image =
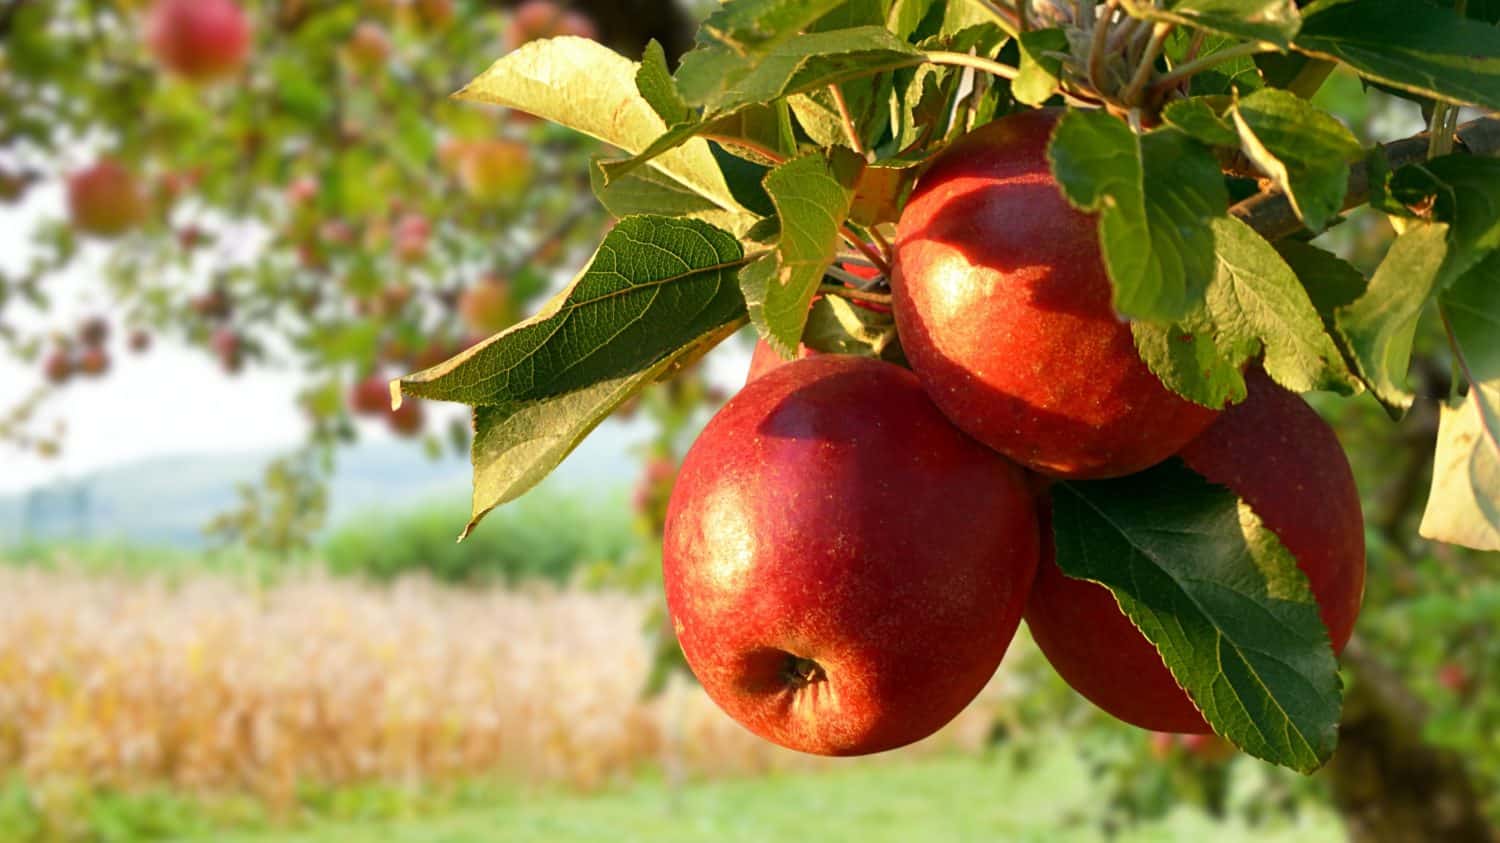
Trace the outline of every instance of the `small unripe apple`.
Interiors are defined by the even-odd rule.
[[[581,13],[568,11],[560,4],[551,0],[527,0],[512,10],[510,24],[505,33],[505,42],[507,50],[513,50],[531,41],[566,36],[573,36],[594,39],[599,36],[592,20]]]
[[[68,179],[67,196],[71,219],[75,227],[86,233],[107,237],[121,234],[139,225],[148,215],[148,203],[134,174],[119,163],[110,159],[104,159],[90,167],[72,174]]]
[[[387,424],[392,431],[399,436],[406,438],[417,436],[422,432],[425,423],[424,414],[420,403],[416,400],[407,398],[398,409],[389,410],[389,391],[387,391]]]
[[[82,349],[78,356],[76,366],[78,371],[86,376],[97,377],[104,375],[110,368],[110,356],[104,348],[96,346],[91,346]]]
[[[363,21],[355,27],[347,44],[349,57],[355,65],[366,70],[378,69],[384,65],[389,57],[392,47],[390,39],[384,28],[374,21]]]
[[[390,412],[391,396],[388,380],[377,373],[360,380],[351,388],[349,401],[352,411],[360,415],[377,415]]]
[[[1286,547],[1307,577],[1335,653],[1341,652],[1350,637],[1362,600],[1365,569],[1364,527],[1359,496],[1349,464],[1333,430],[1300,397],[1279,387],[1257,369],[1247,373],[1249,397],[1227,411],[1179,454],[1195,472],[1239,495]],[[1065,576],[1052,559],[1050,532],[1044,529],[1043,558],[1025,615],[1033,637],[1058,673],[1076,690],[1113,716],[1142,728],[1181,733],[1205,733],[1211,731],[1188,695],[1178,686],[1156,649],[1120,609],[1111,592],[1102,585]]]
[[[1033,470],[1059,477],[1094,478],[1128,475],[1165,460],[1208,426],[1217,414],[1170,392],[1138,357],[1130,327],[1113,312],[1111,286],[1100,254],[1096,218],[1071,208],[1052,178],[1046,151],[1058,114],[1035,110],[1017,113],[985,125],[948,147],[921,177],[899,221],[892,278],[896,318],[904,352],[935,402],[955,424],[986,444]]]
[[[251,47],[251,26],[246,14],[234,0],[158,0],[148,14],[146,25],[147,41],[152,51],[162,65],[174,73],[196,82],[208,81],[231,75],[243,66]]]
[[[685,658],[711,698],[735,720],[766,739],[802,752],[856,756],[891,749],[926,737],[952,719],[989,681],[1015,633],[1039,553],[1035,505],[1018,468],[956,430],[937,410],[908,370],[872,359],[826,355],[789,363],[744,386],[710,421],[684,460],[671,496],[665,528],[663,566],[667,602]]]
[[[60,385],[70,380],[76,370],[75,362],[68,350],[59,348],[51,352],[44,361],[43,368],[44,375],[49,382]]]
[[[487,276],[463,292],[458,303],[459,313],[465,325],[474,332],[486,335],[497,333],[510,326],[514,320],[514,307],[509,284],[502,279],[491,276]]]

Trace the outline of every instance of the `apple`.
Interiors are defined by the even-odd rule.
[[[116,236],[137,227],[148,215],[148,202],[134,174],[120,163],[111,159],[103,159],[93,165],[70,175],[67,182],[67,199],[72,224],[82,232],[105,237]]]
[[[415,0],[415,8],[417,15],[423,26],[431,30],[444,29],[452,23],[456,14],[454,0]]]
[[[138,329],[130,332],[127,342],[129,349],[138,354],[147,352],[150,348],[152,344],[152,335],[147,331],[143,329]]]
[[[357,382],[351,389],[349,402],[352,410],[358,415],[377,415],[390,412],[391,396],[388,380],[376,372]]]
[[[404,401],[398,409],[390,410],[387,402],[387,413],[386,418],[389,428],[397,435],[404,438],[410,438],[420,434],[424,426],[424,415],[421,405],[417,401],[409,399]]]
[[[189,307],[197,315],[206,319],[223,319],[230,315],[233,307],[227,292],[217,287],[190,299]]]
[[[410,213],[401,217],[395,227],[395,249],[398,258],[404,262],[417,262],[425,257],[432,230],[431,225],[427,219],[415,213]]]
[[[495,202],[517,199],[531,180],[532,168],[528,147],[522,143],[500,139],[466,142],[450,153],[460,184],[471,197],[480,202]]]
[[[505,35],[506,49],[513,50],[534,40],[567,36],[573,36],[594,39],[598,37],[597,29],[591,19],[581,13],[568,11],[560,4],[551,0],[528,0],[515,8]]]
[[[1465,694],[1471,685],[1472,679],[1464,666],[1456,662],[1447,662],[1440,666],[1437,675],[1438,684],[1446,690],[1454,694],[1461,695]]]
[[[195,82],[209,81],[234,74],[244,65],[251,46],[251,27],[248,17],[234,0],[156,0],[146,19],[146,37],[149,47],[160,63],[170,71]]]
[[[1365,571],[1363,516],[1352,472],[1333,430],[1307,404],[1257,370],[1248,372],[1249,398],[1229,410],[1179,454],[1190,469],[1238,494],[1280,539],[1308,579],[1335,652],[1341,652],[1349,638],[1361,604]],[[1065,576],[1052,559],[1050,531],[1044,530],[1043,558],[1025,615],[1033,637],[1054,668],[1075,690],[1115,717],[1148,730],[1204,734],[1210,729],[1186,693],[1177,684],[1154,647],[1120,609],[1111,592],[1101,585]]]
[[[48,381],[56,385],[60,385],[67,382],[74,374],[76,370],[75,362],[67,350],[59,348],[50,353],[44,361],[43,366],[44,375]]]
[[[96,377],[104,375],[110,367],[110,356],[104,348],[97,346],[90,346],[85,348],[79,353],[76,364],[77,371],[87,376]]]
[[[285,194],[289,205],[296,207],[302,207],[310,204],[317,196],[320,190],[320,182],[313,177],[305,176],[294,180],[287,186]]]
[[[392,47],[391,40],[383,27],[372,21],[363,21],[355,27],[347,44],[347,49],[350,60],[359,67],[368,70],[378,69],[384,65],[389,57]]]
[[[223,369],[230,374],[238,374],[244,367],[245,349],[243,338],[236,330],[226,327],[222,327],[214,331],[211,340],[211,346]]]
[[[497,333],[510,326],[515,319],[514,306],[509,285],[503,279],[487,276],[461,294],[458,304],[459,313],[465,325],[474,332],[486,335]]]
[[[1184,734],[1178,736],[1181,746],[1190,756],[1209,764],[1219,764],[1232,758],[1238,750],[1232,743],[1215,734]]]
[[[939,407],[959,428],[1030,469],[1058,477],[1097,478],[1134,474],[1170,456],[1213,422],[1217,411],[1188,402],[1168,390],[1138,357],[1129,327],[1111,308],[1111,287],[1099,252],[1096,218],[1071,208],[1051,176],[1046,150],[1058,114],[1027,110],[987,124],[948,147],[920,178],[898,224],[892,282],[897,325],[906,357]]]
[[[789,363],[748,384],[714,416],[686,456],[670,498],[664,534],[663,569],[667,603],[686,660],[712,700],[747,729],[785,747],[825,755],[859,755],[896,748],[932,734],[968,704],[993,675],[1017,628],[1039,553],[1035,505],[1019,469],[954,428],[933,405],[912,373],[889,363],[849,356],[825,355]]]
[[[108,321],[102,317],[90,317],[81,323],[78,332],[79,341],[88,346],[102,346],[108,339],[110,328]]]

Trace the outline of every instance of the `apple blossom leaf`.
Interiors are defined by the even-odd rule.
[[[1335,748],[1342,696],[1336,661],[1307,580],[1288,551],[1249,506],[1226,489],[1213,485],[1174,459],[1145,472],[1116,480],[1062,482],[1053,489],[1053,521],[1057,563],[1066,575],[1099,583],[1112,591],[1123,611],[1158,649],[1166,665],[1215,731],[1251,755],[1304,772],[1314,771],[1328,759]]]
[[[1371,278],[1365,294],[1351,304],[1337,310],[1335,316],[1338,331],[1364,382],[1392,416],[1399,418],[1411,405],[1414,396],[1406,390],[1406,377],[1419,318],[1428,303],[1437,292],[1449,251],[1448,226],[1443,223],[1419,223],[1410,227],[1397,238]]]
[[[1268,42],[1284,49],[1299,29],[1300,17],[1295,0],[1180,0],[1159,4],[1136,0],[1123,0],[1122,5],[1133,17],[1179,25],[1244,40]]]
[[[457,98],[515,108],[578,131],[634,154],[647,148],[669,127],[636,88],[637,65],[601,44],[586,38],[565,37],[531,42],[504,56],[456,94]],[[718,168],[707,142],[694,139],[664,151],[651,162],[654,168],[730,213],[742,212]]]
[[[1333,253],[1303,241],[1283,238],[1273,244],[1282,258],[1294,272],[1329,330],[1335,330],[1335,313],[1340,308],[1350,305],[1364,294],[1368,281],[1359,270]]]
[[[774,255],[755,263],[741,274],[741,282],[751,321],[762,338],[787,360],[796,357],[810,303],[839,249],[840,231],[852,205],[854,189],[864,165],[863,159],[847,148],[835,147],[826,154],[812,154],[793,159],[771,171],[765,178],[765,187],[778,211],[780,230]]]
[[[1285,193],[1294,211],[1311,231],[1323,230],[1329,220],[1340,213],[1347,188],[1349,165],[1363,155],[1363,149],[1349,129],[1331,115],[1293,94],[1275,88],[1266,88],[1240,99],[1229,113],[1240,139],[1240,147],[1244,154]]]
[[[1491,25],[1462,17],[1450,9],[1417,0],[1321,0],[1303,9],[1303,24],[1292,45],[1299,52],[1344,63],[1364,77],[1409,92],[1457,104],[1471,104],[1500,109],[1500,41]]]
[[[1055,54],[1068,52],[1069,46],[1066,34],[1059,28],[1029,30],[1019,35],[1020,58],[1017,78],[1013,80],[1011,89],[1016,101],[1033,106],[1041,105],[1056,93],[1061,70],[1061,59]]]
[[[1247,392],[1241,372],[1246,364],[1262,354],[1265,371],[1276,381],[1294,392],[1328,390],[1351,396],[1361,387],[1298,278],[1270,243],[1237,218],[1223,217],[1212,220],[1217,268],[1202,305],[1177,324],[1137,322],[1131,325],[1141,357],[1167,386],[1187,398],[1205,406],[1220,407],[1243,400]]]
[[[1170,321],[1186,316],[1200,303],[1214,272],[1214,236],[1208,221],[1223,217],[1229,200],[1217,162],[1210,150],[1171,126],[1138,137],[1124,122],[1102,111],[1073,111],[1060,119],[1048,149],[1053,173],[1068,201],[1082,210],[1098,212],[1101,249],[1113,287],[1115,309],[1124,317]]]
[[[891,313],[872,309],[837,295],[825,295],[815,300],[810,309],[801,344],[819,352],[863,356],[897,362],[904,359],[900,347],[894,317]]]
[[[746,72],[731,85],[703,98],[705,113],[703,120],[675,125],[629,159],[604,164],[606,183],[679,146],[703,131],[710,121],[731,114],[740,109],[863,77],[871,77],[896,69],[921,64],[924,54],[879,27],[858,27],[851,29],[799,35],[778,44],[756,59]],[[684,58],[677,77],[681,88],[684,69],[688,69],[688,57]]]
[[[1168,124],[1181,130],[1201,142],[1212,146],[1225,147],[1236,147],[1240,139],[1233,125],[1222,117],[1206,97],[1193,97],[1172,102],[1163,111],[1163,118]]]
[[[1496,428],[1496,413],[1485,413],[1485,406],[1500,407],[1500,379],[1472,384],[1470,392],[1457,407],[1443,405],[1441,412],[1431,491],[1419,531],[1423,537],[1485,551],[1500,551],[1500,443],[1500,428]]]
[[[536,315],[440,365],[399,380],[402,394],[477,405],[512,407],[563,396],[651,368],[681,348],[742,317],[745,310],[734,277],[747,260],[739,241],[728,233],[696,220],[641,216],[623,219],[609,233],[585,271]]]
[[[669,126],[692,120],[696,115],[678,90],[667,63],[664,48],[653,38],[647,45],[635,77],[637,88],[642,98],[648,102],[662,120]]]

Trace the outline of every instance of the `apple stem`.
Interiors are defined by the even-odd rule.
[[[788,654],[789,658],[785,670],[786,681],[794,688],[801,688],[826,679],[826,673],[818,663],[812,660]]]

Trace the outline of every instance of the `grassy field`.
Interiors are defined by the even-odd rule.
[[[904,843],[916,841],[1102,841],[1106,807],[1090,792],[1088,772],[1072,753],[1059,751],[1032,767],[1017,769],[1007,755],[951,756],[822,772],[780,773],[752,779],[699,783],[675,790],[655,779],[587,798],[546,791],[510,797],[487,807],[417,819],[360,823],[314,823],[298,830],[182,838],[178,840],[231,843],[489,843],[579,843],[601,841],[616,843],[727,843],[795,839]],[[1197,811],[1184,809],[1167,817],[1123,831],[1114,841],[1233,841],[1330,843],[1343,837],[1336,819],[1327,814],[1304,815],[1298,824],[1252,828],[1216,821]]]

